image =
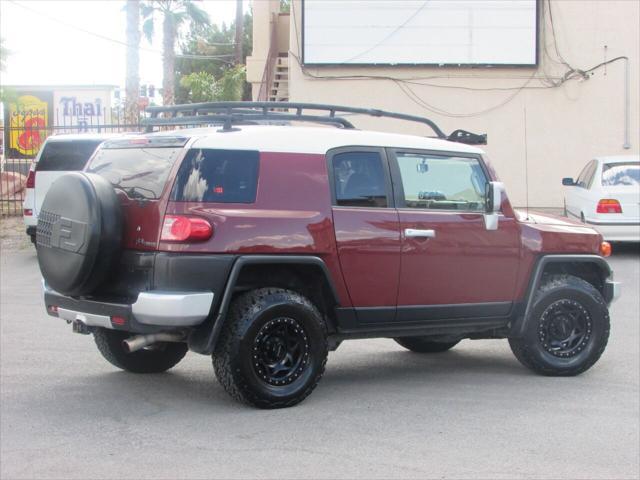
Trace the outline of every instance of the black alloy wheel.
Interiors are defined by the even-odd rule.
[[[585,348],[591,336],[592,328],[592,320],[587,310],[577,301],[569,299],[562,299],[553,303],[546,308],[540,318],[538,335],[540,341],[547,352],[557,357],[566,358],[575,356]]]
[[[215,374],[224,388],[233,398],[260,408],[280,408],[293,406],[305,399],[314,389],[323,375],[328,354],[327,329],[322,315],[309,299],[297,292],[274,287],[251,290],[240,295],[233,300],[212,357]]]
[[[610,332],[610,319],[607,305],[600,291],[593,285],[581,278],[566,274],[552,274],[544,277],[541,285],[536,293],[531,309],[527,316],[525,329],[521,336],[509,338],[509,344],[516,358],[525,366],[537,373],[550,376],[570,376],[577,375],[591,368],[599,359],[605,350]]]
[[[278,386],[287,385],[291,383],[303,373],[308,364],[309,356],[309,347],[308,340],[305,330],[295,319],[286,317],[278,317],[264,324],[258,333],[254,341],[253,348],[254,370],[260,379],[271,385]]]

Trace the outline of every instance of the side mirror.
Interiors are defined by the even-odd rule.
[[[485,213],[496,213],[500,211],[501,207],[502,194],[504,190],[503,182],[488,182],[485,186]]]
[[[501,209],[502,195],[504,191],[504,185],[500,182],[488,182],[485,186],[485,215],[484,213],[485,227],[488,230],[497,230],[498,226],[499,213]]]
[[[562,185],[567,186],[573,186],[576,184],[572,177],[566,177],[562,179]]]

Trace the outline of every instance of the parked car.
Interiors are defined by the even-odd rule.
[[[63,175],[71,171],[78,171],[83,169],[87,161],[94,152],[99,144],[106,140],[120,135],[118,134],[108,134],[89,133],[85,134],[64,134],[51,136],[46,139],[31,165],[26,182],[25,198],[23,202],[23,220],[26,227],[26,232],[35,244],[38,215],[47,192],[54,181]]]
[[[71,323],[75,332],[93,335],[99,352],[117,368],[136,373],[164,372],[179,363],[188,350],[212,356],[215,375],[233,398],[264,409],[293,406],[309,395],[323,375],[329,350],[350,339],[388,337],[410,351],[427,355],[451,349],[463,339],[507,339],[518,361],[541,375],[571,376],[587,371],[603,354],[610,332],[608,305],[620,292],[605,257],[611,251],[598,232],[583,224],[546,214],[516,212],[481,149],[472,145],[484,137],[458,131],[448,137],[428,119],[372,110],[330,106],[312,107],[329,114],[307,113],[308,104],[278,103],[278,111],[269,110],[269,103],[228,103],[151,108],[154,115],[169,111],[169,117],[151,119],[151,126],[203,122],[224,125],[155,133],[103,142],[83,171],[62,176],[50,187],[38,219],[37,248],[48,314]],[[435,138],[355,130],[342,112],[418,121],[430,125],[440,138]],[[337,123],[341,128],[276,125],[246,125],[268,119]]]
[[[561,181],[565,187],[564,201],[565,214],[591,226],[602,234],[605,240],[624,242],[629,241],[636,242],[640,241],[640,158],[637,154],[636,155],[612,156],[595,158],[585,166],[577,178],[565,178]]]

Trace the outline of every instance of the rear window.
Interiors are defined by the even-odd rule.
[[[604,164],[602,174],[602,186],[640,185],[640,163],[628,162],[630,163],[618,163]]]
[[[179,169],[171,196],[171,200],[178,201],[208,202],[217,203],[254,203],[256,198],[259,158],[259,152],[255,151],[221,150],[215,149],[193,149],[188,152]]]
[[[87,168],[87,172],[99,174],[109,180],[115,188],[123,190],[130,198],[138,198],[155,199],[159,198],[165,185],[172,166],[183,147],[155,147],[143,148],[137,147],[135,148],[101,148],[96,154]]]
[[[77,140],[73,141],[51,141],[46,143],[36,167],[36,171],[73,171],[82,170],[88,160],[102,141],[100,140]]]

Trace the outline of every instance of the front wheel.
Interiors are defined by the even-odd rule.
[[[521,338],[509,338],[509,344],[516,358],[525,366],[537,373],[550,376],[575,376],[587,370],[596,363],[604,351],[608,341],[610,330],[610,320],[607,306],[601,294],[594,286],[582,279],[571,275],[549,275],[537,292],[527,323],[524,334]]]
[[[312,392],[323,375],[328,352],[326,328],[322,315],[308,299],[295,292],[277,288],[262,288],[242,294],[233,301],[213,355],[213,365],[216,376],[224,388],[233,398],[260,408],[279,408],[292,406],[300,402]]]
[[[134,373],[160,373],[170,369],[182,360],[188,350],[187,343],[161,342],[140,350],[130,353],[123,347],[123,341],[131,336],[131,333],[101,328],[97,328],[94,332],[94,339],[98,349],[105,359],[118,368]]]

